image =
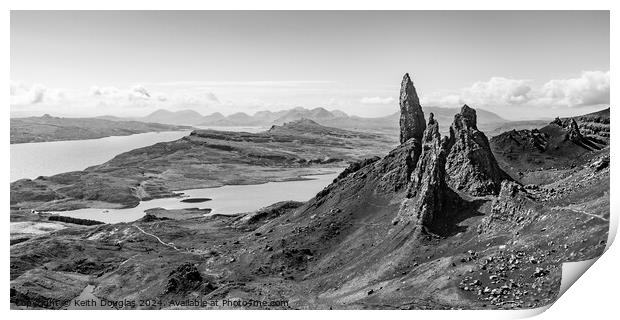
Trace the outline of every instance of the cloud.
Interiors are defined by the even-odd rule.
[[[208,100],[213,102],[220,103],[220,101],[216,95],[211,92],[207,92],[205,95]]]
[[[117,102],[117,103],[125,101],[133,101],[148,100],[152,98],[151,92],[141,85],[135,85],[129,89],[125,89],[125,90],[114,87],[106,87],[92,86],[89,90],[88,95],[100,99],[101,101],[106,100],[113,100]],[[161,95],[157,95],[157,101],[164,101],[167,99],[161,99]]]
[[[89,91],[89,95],[99,97],[109,97],[113,96],[118,97],[123,93],[118,88],[112,87],[104,87],[92,86]]]
[[[331,81],[305,81],[300,81],[178,81],[168,82],[150,83],[149,85],[163,86],[168,87],[181,87],[185,88],[206,87],[237,87],[280,88],[291,88],[304,87],[310,85],[332,85],[337,82]]]
[[[610,104],[610,72],[594,71],[586,71],[581,74],[581,77],[577,78],[558,80],[552,80],[543,85],[541,92],[541,101],[549,101],[556,105],[572,107],[589,106],[593,105],[606,104]]]
[[[530,100],[530,94],[532,90],[528,80],[518,80],[499,77],[494,77],[485,82],[480,81],[475,83],[469,88],[465,89],[462,93],[462,99],[472,100],[472,103],[485,104],[490,102],[504,104],[520,104],[525,103]]]
[[[195,92],[191,90],[174,91],[170,95],[166,95],[166,101],[172,104],[188,106],[204,106],[221,105],[225,103],[220,100],[213,92],[207,91],[201,91]]]
[[[39,84],[30,85],[20,82],[11,81],[10,86],[10,105],[29,105],[40,104],[45,102],[50,103],[54,103],[66,98],[65,91],[58,89],[51,89]]]
[[[360,103],[365,104],[390,104],[395,103],[395,99],[392,97],[381,97],[378,96],[374,97],[363,97],[360,101]]]
[[[140,85],[136,85],[131,89],[129,98],[146,99],[150,99],[151,97],[150,93],[149,92],[144,86]]]
[[[604,104],[609,104],[610,98],[609,72],[595,71],[586,71],[578,78],[550,80],[540,87],[535,87],[532,80],[514,79],[499,77],[493,77],[487,81],[476,82],[469,87],[450,93],[434,93],[427,96],[422,103],[430,105],[454,107],[465,103],[475,106],[483,106],[500,107],[513,106],[548,107],[573,107],[592,106]]]

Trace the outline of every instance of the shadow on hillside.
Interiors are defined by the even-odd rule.
[[[470,201],[464,199],[451,189],[448,189],[449,206],[445,211],[445,215],[436,222],[434,224],[430,229],[434,233],[442,237],[450,237],[468,230],[468,225],[461,225],[462,222],[470,218],[485,215],[479,211],[480,207],[490,200],[484,199],[474,199]]]

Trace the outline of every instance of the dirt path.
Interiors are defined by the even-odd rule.
[[[153,234],[147,232],[143,230],[143,229],[136,225],[133,226],[146,235],[153,237],[159,241],[162,244],[171,248],[172,248],[177,251],[181,252],[181,250],[175,246],[174,245],[173,243],[166,243],[162,241],[159,237]]]
[[[588,212],[570,207],[571,206],[563,207],[559,207],[557,206],[550,209],[555,210],[569,210],[574,212],[579,213],[590,216],[594,218],[597,218],[602,220],[606,222],[609,222],[609,220],[605,218]]]

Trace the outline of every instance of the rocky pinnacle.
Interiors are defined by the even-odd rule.
[[[407,198],[401,203],[401,207],[396,217],[392,222],[396,224],[400,222],[413,222],[426,228],[430,228],[438,222],[444,212],[443,208],[448,198],[448,188],[445,182],[446,140],[442,138],[439,132],[439,125],[431,113],[429,117],[428,126],[424,132],[422,139],[423,148],[415,169],[411,175]]]
[[[508,175],[500,169],[492,152],[487,137],[477,127],[476,111],[465,104],[459,113],[455,115],[453,124],[450,128],[450,137],[449,139],[450,151],[447,157],[446,169],[449,179],[449,185],[454,189],[469,193],[475,196],[480,196],[499,193],[502,181],[508,178]]]
[[[403,78],[401,85],[399,104],[400,104],[400,142],[401,144],[412,138],[419,140],[422,139],[426,126],[424,114],[420,105],[418,96],[415,88],[410,78],[408,73],[406,73]]]
[[[581,142],[583,140],[583,136],[582,136],[577,123],[575,119],[571,119],[570,122],[566,136],[566,139],[574,142],[577,143]]]

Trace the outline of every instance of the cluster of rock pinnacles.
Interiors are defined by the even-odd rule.
[[[442,137],[439,131],[439,125],[431,112],[427,123],[415,88],[409,74],[405,74],[401,83],[400,98],[400,144],[412,144],[412,151],[409,155],[412,169],[409,179],[407,194],[395,219],[393,224],[414,222],[424,227],[428,227],[440,220],[445,213],[445,205],[450,202],[455,191],[473,196],[498,195],[502,181],[511,179],[508,175],[500,169],[490,147],[488,139],[477,127],[476,111],[465,104],[455,116],[448,137]]]

